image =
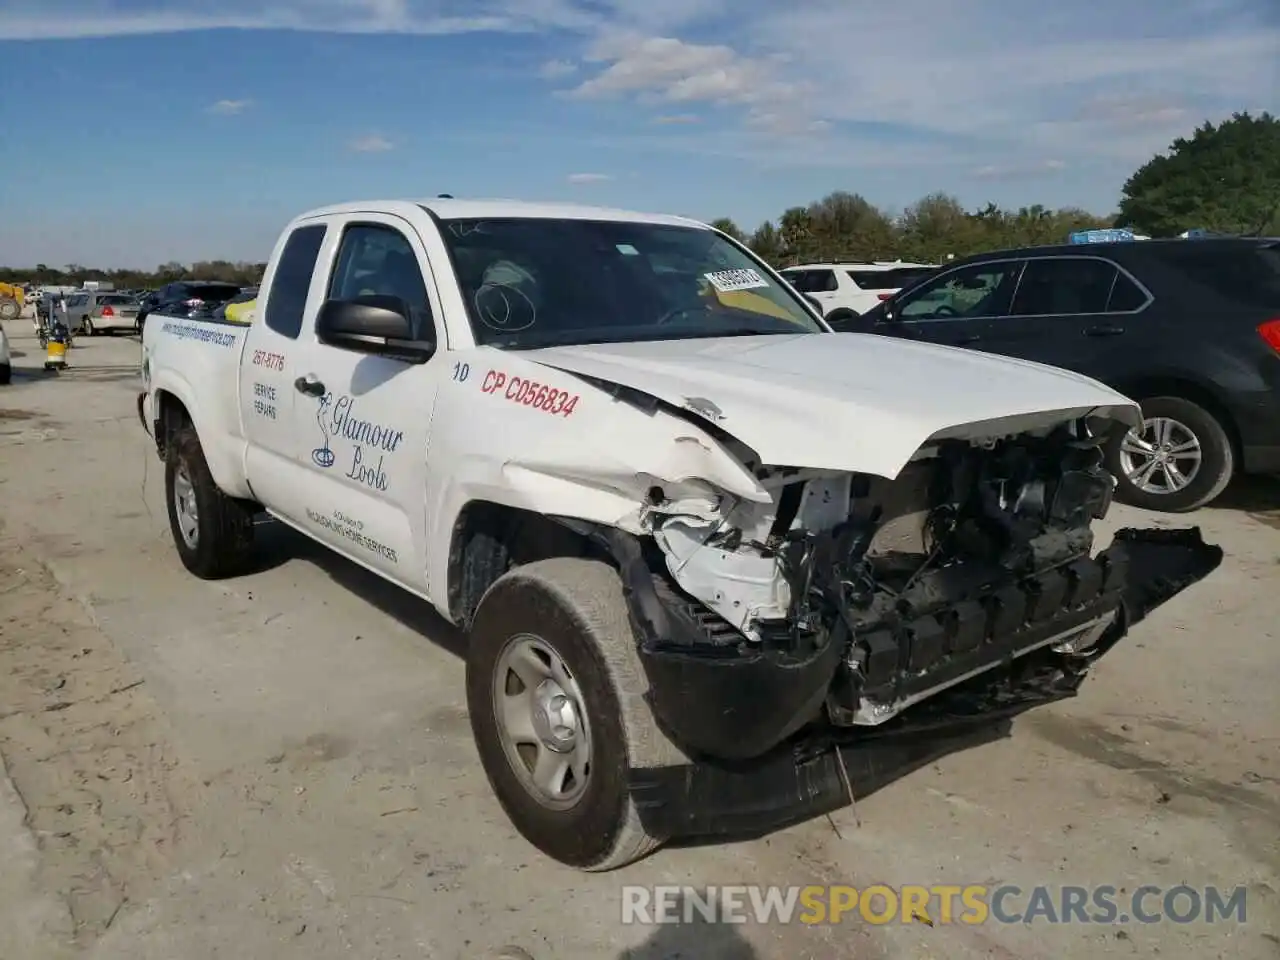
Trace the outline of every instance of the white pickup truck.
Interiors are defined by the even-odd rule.
[[[469,634],[466,698],[480,758],[502,807],[529,842],[560,862],[595,871],[627,864],[671,837],[756,832],[848,804],[892,771],[974,727],[990,732],[1027,707],[1073,695],[1089,665],[1153,607],[1215,569],[1223,554],[1192,530],[1124,530],[1106,551],[1094,550],[1092,523],[1107,512],[1113,487],[1097,445],[1114,423],[1138,424],[1136,404],[1092,380],[1053,368],[971,352],[829,330],[800,295],[746,248],[698,221],[593,208],[449,199],[348,204],[316,210],[291,221],[272,254],[250,325],[156,315],[145,327],[139,415],[164,463],[169,516],[180,561],[199,578],[226,577],[250,569],[255,514],[266,513],[417,595]]]

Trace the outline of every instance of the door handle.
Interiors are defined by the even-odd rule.
[[[971,344],[980,341],[981,337],[976,334],[971,334],[958,337],[952,341],[952,345],[956,345],[958,346]]]
[[[1101,324],[1086,328],[1084,332],[1086,336],[1097,337],[1113,336],[1122,335],[1125,331],[1124,327],[1107,324]]]
[[[298,378],[294,382],[295,389],[304,394],[315,397],[321,397],[326,391],[325,385],[313,375],[309,374]]]

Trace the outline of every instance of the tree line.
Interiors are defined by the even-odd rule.
[[[1153,237],[1170,237],[1196,227],[1217,233],[1280,236],[1280,120],[1266,112],[1256,116],[1241,112],[1217,125],[1207,122],[1140,167],[1124,184],[1118,211],[1103,217],[1077,208],[1050,209],[1039,204],[1008,211],[993,204],[969,211],[952,195],[930,194],[897,215],[885,212],[857,193],[836,192],[806,206],[796,206],[749,232],[725,218],[714,225],[746,243],[765,260],[778,267],[811,260],[860,260],[899,259],[932,263],[990,250],[1061,243],[1074,231],[1119,226]],[[40,263],[34,268],[0,267],[0,282],[70,285],[92,279],[110,281],[118,288],[154,287],[186,277],[252,285],[260,282],[266,264],[217,260],[190,264],[166,263],[151,271],[124,269],[92,269],[73,263],[57,269]]]
[[[992,203],[977,211],[967,211],[957,199],[944,193],[927,196],[896,216],[883,211],[858,194],[838,191],[805,207],[794,207],[784,212],[777,222],[767,221],[748,234],[729,218],[715,221],[713,225],[743,242],[776,268],[817,260],[903,260],[931,263],[991,250],[1065,242],[1070,232],[1110,226],[1116,218],[1100,216],[1075,208],[1053,210],[1039,205],[1006,211]]]
[[[229,282],[244,286],[252,286],[260,282],[266,267],[265,263],[213,260],[196,262],[189,265],[178,262],[165,263],[152,270],[95,268],[77,264],[69,264],[58,268],[39,263],[33,268],[0,267],[0,282],[20,284],[28,283],[38,286],[77,286],[86,281],[108,281],[117,289],[151,289],[182,279],[212,280]]]
[[[1117,212],[1103,217],[1077,208],[1049,209],[1040,204],[1011,211],[992,205],[968,212],[955,197],[944,194],[931,194],[897,215],[883,211],[858,194],[839,191],[807,206],[788,208],[777,221],[766,221],[749,233],[727,218],[714,225],[745,243],[766,261],[780,267],[806,261],[899,259],[931,263],[992,250],[1065,243],[1072,232],[1120,226],[1151,237],[1173,237],[1197,227],[1214,233],[1275,236],[1280,233],[1280,120],[1266,112],[1255,117],[1244,111],[1217,125],[1206,121],[1188,138],[1176,138],[1168,149],[1145,163],[1124,183]]]
[[[1008,212],[992,204],[978,211],[967,212],[956,198],[940,194],[926,197],[894,218],[855,193],[837,192],[806,206],[787,210],[777,223],[767,222],[748,235],[730,220],[716,220],[713,225],[745,242],[766,261],[778,267],[812,259],[898,259],[938,262],[948,255],[961,256],[991,249],[1062,242],[1071,231],[1110,225],[1112,218],[1100,217],[1078,209],[1050,210],[1039,205]],[[228,281],[247,286],[260,282],[266,264],[217,260],[190,264],[166,263],[151,271],[131,269],[98,269],[72,263],[60,268],[39,264],[33,269],[0,267],[0,281],[41,285],[78,285],[86,280],[110,281],[118,289],[152,288],[183,278]]]

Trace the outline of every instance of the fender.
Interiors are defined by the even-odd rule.
[[[528,484],[518,484],[516,488],[476,477],[451,475],[443,478],[439,487],[428,490],[428,520],[427,535],[431,542],[450,545],[448,549],[430,550],[427,556],[426,591],[432,605],[448,620],[452,621],[448,592],[450,566],[457,526],[465,510],[472,504],[482,503],[546,515],[545,503],[553,502],[565,508],[561,515],[589,524],[609,528],[617,526],[621,517],[636,510],[638,501],[620,492],[602,488],[592,489],[585,484],[538,474],[530,477],[539,484],[540,497],[534,498],[518,496],[521,489],[528,489]]]

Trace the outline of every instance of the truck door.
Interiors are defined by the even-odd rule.
[[[328,228],[323,222],[298,225],[279,245],[273,257],[271,273],[264,278],[265,302],[249,332],[239,371],[240,416],[246,442],[246,474],[258,500],[272,511],[299,523],[296,506],[299,484],[304,478],[298,459],[299,444],[310,438],[297,435],[294,419],[297,395],[292,385],[304,346],[298,340],[314,286],[316,298],[323,298],[324,271],[315,270]]]
[[[423,363],[320,343],[313,328],[318,305],[308,309],[309,321],[298,361],[291,370],[299,464],[308,473],[301,522],[314,536],[344,554],[420,593],[426,590],[425,526],[426,464],[429,430],[438,388],[449,375],[446,356],[439,352]],[[443,327],[430,266],[422,241],[409,221],[383,214],[351,214],[331,220],[332,234],[321,261],[329,267],[322,299],[347,300],[362,296],[385,295],[399,297],[412,311],[416,339],[443,345]]]

